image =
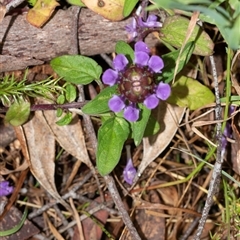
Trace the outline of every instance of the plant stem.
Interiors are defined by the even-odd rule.
[[[32,105],[30,109],[30,111],[34,111],[49,110],[56,110],[58,108],[65,109],[76,108],[80,108],[84,106],[88,101],[83,101],[85,102],[75,102],[63,104],[40,104]],[[0,113],[4,113],[8,111],[8,107],[0,107]]]

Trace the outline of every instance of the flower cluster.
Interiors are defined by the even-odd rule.
[[[6,196],[12,193],[14,189],[14,187],[10,186],[9,187],[9,182],[7,181],[4,181],[0,182],[0,197],[2,196]]]
[[[114,112],[119,112],[123,110],[123,114],[125,119],[133,122],[138,120],[139,116],[139,110],[137,106],[138,103],[142,103],[149,109],[154,109],[158,105],[160,100],[166,100],[169,96],[171,92],[171,89],[169,85],[162,82],[156,84],[155,78],[156,74],[160,73],[164,66],[163,60],[158,56],[154,55],[150,57],[150,51],[147,45],[144,42],[140,41],[135,44],[134,49],[134,63],[130,65],[127,58],[122,54],[118,54],[113,61],[113,65],[114,69],[108,69],[104,72],[102,77],[103,83],[112,86],[118,83],[118,89],[119,95],[115,95],[110,99],[108,104],[110,109]]]
[[[157,20],[157,16],[155,15],[149,15],[146,21],[143,21],[142,17],[138,16],[133,18],[132,23],[126,26],[125,28],[126,30],[129,34],[130,41],[134,41],[132,40],[137,39],[139,40],[144,38],[148,33],[156,28],[158,28],[162,27],[162,23],[158,22]]]

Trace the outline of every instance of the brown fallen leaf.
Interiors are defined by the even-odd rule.
[[[154,240],[165,240],[166,230],[165,218],[161,216],[165,213],[160,209],[156,207],[157,208],[152,208],[152,203],[160,203],[161,201],[157,193],[158,192],[154,190],[150,190],[146,195],[147,201],[144,201],[144,209],[141,208],[142,205],[136,206],[135,215],[134,226],[136,226],[136,228],[141,237],[141,239]],[[127,233],[125,238],[123,239],[126,240],[131,239],[129,235],[129,233]]]
[[[233,139],[236,141],[233,143],[231,143],[231,158],[233,167],[232,167],[235,172],[240,175],[240,124],[239,119],[240,115],[239,113],[232,119],[232,123]]]
[[[161,101],[157,109],[156,110],[156,116],[160,124],[160,131],[156,135],[148,137],[143,139],[143,147],[144,149],[143,154],[143,158],[140,164],[138,169],[137,176],[134,180],[134,182],[136,182],[139,175],[140,176],[141,175],[148,165],[158,157],[161,152],[163,152],[168,145],[171,141],[175,134],[178,128],[178,124],[180,123],[185,112],[185,108],[180,107],[171,105],[165,102]]]
[[[89,240],[93,239],[96,240],[100,240],[102,237],[103,232],[101,228],[98,226],[96,222],[94,222],[91,218],[87,218],[82,221],[82,225],[84,237],[84,240]],[[93,214],[94,217],[103,224],[105,224],[109,215],[109,214],[106,210],[102,209]],[[98,197],[92,202],[91,203],[86,210],[87,211],[88,211],[96,207],[97,206],[96,202],[100,203],[101,201],[101,197]],[[78,240],[80,239],[79,234],[79,232],[77,227],[75,227],[74,234],[72,240]],[[111,200],[110,197],[109,200]]]
[[[54,12],[55,7],[59,6],[59,3],[54,0],[37,0],[37,2],[32,9],[29,10],[26,17],[28,22],[34,26],[39,28],[45,24],[49,19],[51,17],[53,10]]]
[[[23,154],[27,161],[30,169],[32,173],[39,182],[51,196],[61,203],[64,206],[68,209],[71,209],[69,205],[64,201],[58,193],[55,184],[54,176],[55,170],[55,139],[48,126],[42,112],[37,110],[32,118],[32,119],[22,126],[16,128],[17,137],[21,144]]]
[[[1,2],[0,5],[0,23],[1,23],[6,13],[6,6],[4,6]]]
[[[90,169],[94,168],[90,160],[87,150],[84,137],[83,130],[77,115],[73,115],[73,119],[70,125],[60,126],[56,124],[57,120],[56,113],[55,111],[46,111],[43,113],[49,128],[57,141],[61,146],[63,148],[70,154],[80,161],[84,162]]]
[[[88,166],[91,170],[92,171],[97,182],[99,182],[97,176],[96,170],[93,165],[89,157],[86,146],[85,141],[84,135],[80,120],[79,120],[78,116],[73,114],[73,119],[71,123],[71,124],[63,126],[58,126],[56,123],[58,119],[57,119],[55,111],[45,111],[44,114],[45,117],[49,127],[51,130],[57,141],[61,146],[64,149],[78,160],[74,166],[73,170],[71,174],[66,183],[66,188],[70,185],[80,166],[82,162]]]

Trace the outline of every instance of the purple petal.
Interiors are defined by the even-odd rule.
[[[3,188],[5,188],[9,186],[9,182],[7,181],[4,181],[0,182],[0,189]]]
[[[13,186],[9,186],[9,182],[8,181],[4,181],[0,183],[0,197],[2,196],[6,196],[12,193],[14,189],[14,188]]]
[[[135,176],[137,171],[136,170],[133,165],[132,159],[130,158],[127,162],[127,164],[124,169],[123,174],[123,175],[125,182],[126,182],[131,185],[133,184],[133,180]]]
[[[149,59],[148,66],[149,68],[156,73],[161,72],[161,71],[164,66],[163,60],[158,56],[154,55]]]
[[[132,185],[134,178],[136,174],[136,169],[134,168],[131,156],[131,147],[130,145],[126,145],[127,161],[127,163],[124,169],[123,174],[124,180],[131,185]]]
[[[102,79],[103,83],[108,85],[111,86],[115,85],[117,82],[118,76],[118,72],[111,69],[107,69],[103,74]]]
[[[146,66],[148,65],[149,55],[145,52],[135,52],[134,56],[135,55],[134,63],[140,66]]]
[[[156,108],[159,103],[159,100],[155,94],[153,94],[149,96],[143,101],[145,102],[143,102],[145,106],[149,109],[153,109]]]
[[[171,93],[171,89],[170,85],[162,82],[160,82],[157,87],[156,94],[157,97],[162,100],[166,100],[170,95]]]
[[[128,33],[132,33],[136,31],[137,23],[135,18],[133,18],[132,23],[129,24],[125,26],[125,28]]]
[[[114,112],[120,112],[125,106],[124,99],[122,97],[115,95],[109,100],[108,104],[109,108]]]
[[[227,138],[230,138],[231,136],[232,131],[231,126],[232,125],[228,122],[227,121],[226,125],[225,129],[224,129],[221,141],[222,145],[221,148],[222,146],[222,150],[226,148],[227,144]]]
[[[113,66],[115,70],[120,71],[124,70],[124,69],[127,65],[128,63],[128,59],[124,56],[126,55],[120,54],[119,54],[114,58],[113,62]]]
[[[153,28],[156,27],[161,27],[162,25],[163,24],[157,21],[157,16],[155,15],[149,15],[147,19],[146,23],[144,23],[144,25],[150,28],[153,27]]]
[[[135,52],[144,52],[148,54],[150,53],[150,51],[147,45],[147,43],[146,45],[143,41],[139,41],[135,44],[134,48]]]
[[[125,26],[125,29],[129,34],[130,41],[133,41],[136,36],[137,38],[137,23],[135,18],[134,17],[132,23],[129,24]]]
[[[148,17],[146,22],[148,23],[149,22],[156,22],[157,20],[157,16],[153,14],[150,14]]]
[[[139,116],[139,109],[138,109],[134,106],[131,105],[127,106],[124,110],[124,118],[129,121],[134,122],[138,120]]]
[[[231,105],[229,107],[229,115],[228,113],[229,116],[234,113],[235,109],[235,106]]]
[[[137,19],[137,23],[139,27],[144,28],[145,26],[145,21],[144,23],[141,17],[138,17]]]

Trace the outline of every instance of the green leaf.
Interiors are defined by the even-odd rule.
[[[34,6],[36,4],[37,0],[28,0],[28,3],[32,6]]]
[[[27,101],[22,100],[18,100],[18,102],[13,103],[9,108],[6,114],[5,119],[6,122],[9,123],[14,126],[18,126],[23,124],[27,121],[30,114],[30,103]]]
[[[189,19],[182,17],[178,15],[174,15],[169,17],[165,20],[162,28],[161,29],[161,39],[166,42],[175,47],[180,48],[183,44],[186,37],[187,32],[189,23]],[[208,56],[213,54],[214,43],[213,42],[207,33],[202,30],[198,25],[196,25],[188,41],[189,42],[193,41],[195,44],[195,48],[193,52],[194,54],[204,56]]]
[[[59,108],[57,108],[56,115],[57,117],[61,117],[61,116],[63,113],[63,109]]]
[[[72,113],[71,112],[67,112],[66,115],[64,115],[61,119],[56,122],[57,125],[62,126],[70,124],[70,123],[72,120]]]
[[[57,100],[57,104],[64,104],[65,102],[65,96],[62,94],[58,96],[56,102]]]
[[[140,117],[138,121],[134,122],[131,123],[132,132],[132,136],[134,140],[135,145],[138,146],[141,142],[147,125],[151,112],[151,110],[146,107],[142,104],[138,104],[140,111]]]
[[[130,15],[136,5],[138,1],[139,0],[125,0],[123,12],[123,16],[126,17]]]
[[[176,50],[176,51],[171,52],[162,56],[162,57],[164,64],[164,69],[158,80],[165,81],[163,82],[168,83],[173,79],[176,63],[176,62],[180,53],[180,50]],[[190,42],[186,44],[186,45],[182,52],[182,53],[179,59],[179,63],[177,73],[181,71],[185,65],[186,65],[190,58],[194,49],[194,45],[193,42]]]
[[[97,159],[97,168],[99,172],[102,176],[109,174],[116,166],[118,163],[120,159],[122,150],[124,143],[128,137],[129,133],[129,126],[128,122],[124,119],[122,118],[114,117],[109,119],[105,122],[103,124],[100,128],[98,132],[98,136]]]
[[[157,121],[151,114],[147,123],[147,125],[145,129],[144,136],[142,137],[146,137],[151,136],[157,133],[157,131],[158,133],[160,129],[160,125],[158,121]]]
[[[223,0],[219,1],[209,1],[203,0],[205,1],[193,0],[184,1],[168,0],[153,0],[156,4],[155,7],[162,7],[166,9],[177,9],[190,12],[197,11],[201,12],[200,19],[211,24],[215,24],[221,33],[223,37],[231,49],[236,50],[240,48],[240,35],[239,26],[237,22],[238,20],[240,9],[240,5],[238,0],[230,0],[229,2],[230,6],[227,5],[227,1],[225,1],[224,5],[218,4],[224,1]]]
[[[72,5],[80,6],[81,7],[85,7],[85,4],[80,0],[67,0],[68,3]]]
[[[115,50],[117,54],[124,54],[127,58],[129,62],[133,62],[134,60],[134,50],[131,48],[132,47],[125,42],[123,41],[118,41],[115,47]]]
[[[81,84],[85,85],[90,83],[94,80],[99,79],[102,72],[102,69],[93,59],[79,55],[65,55],[53,59],[50,64],[56,73],[67,81],[76,84]]]
[[[71,84],[67,84],[66,89],[66,99],[68,102],[72,102],[76,99],[77,93],[76,88],[75,86]]]
[[[172,104],[175,104],[181,107],[187,107],[191,110],[195,110],[203,106],[214,102],[215,98],[214,94],[213,94],[209,88],[203,85],[196,80],[193,79],[188,77],[182,76],[175,82],[172,86],[171,96],[166,101]]]
[[[115,86],[105,88],[92,100],[85,105],[82,109],[82,111],[86,114],[92,115],[106,113],[104,112],[109,112],[110,110],[108,106],[108,102],[110,98],[111,98],[113,94],[117,93],[117,85],[113,85]]]

